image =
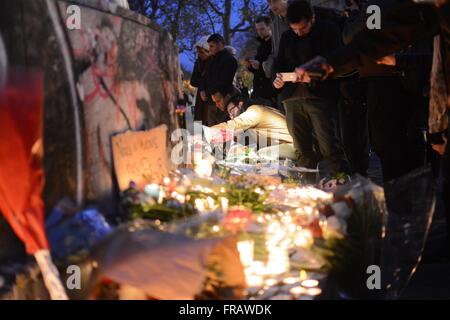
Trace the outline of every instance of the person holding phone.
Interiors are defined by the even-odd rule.
[[[330,176],[334,176],[340,173],[350,173],[349,165],[336,131],[337,100],[339,96],[338,84],[334,79],[316,83],[304,83],[293,73],[296,67],[317,55],[330,52],[340,46],[340,31],[337,25],[323,21],[316,21],[311,5],[306,0],[299,0],[289,4],[287,11],[287,19],[291,29],[283,34],[280,41],[279,53],[275,61],[275,69],[277,75],[273,83],[274,87],[280,91],[280,96],[286,111],[287,125],[290,133],[294,140],[294,145],[299,154],[299,164],[304,167],[316,170],[321,154],[327,164]],[[315,139],[317,139],[318,151],[315,147]]]
[[[269,57],[272,52],[272,19],[268,16],[261,16],[256,19],[255,25],[257,36],[257,40],[259,44],[255,58],[247,58],[246,61],[248,70],[254,75],[253,82],[253,91],[251,97],[253,98],[263,98],[271,101],[272,105],[276,104],[276,95],[270,79],[266,77],[266,75],[263,69],[263,64]]]

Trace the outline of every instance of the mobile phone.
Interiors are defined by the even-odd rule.
[[[282,79],[285,82],[296,82],[297,80],[297,74],[294,72],[290,72],[292,73],[281,73]]]

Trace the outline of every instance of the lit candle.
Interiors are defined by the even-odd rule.
[[[270,287],[271,286],[273,286],[277,284],[279,282],[275,279],[267,279],[265,282],[266,285]]]
[[[208,160],[204,159],[202,159],[198,161],[195,167],[195,172],[201,177],[211,177],[213,169],[212,163]]]
[[[195,202],[195,206],[201,214],[202,213],[205,211],[205,208],[202,200],[200,199],[196,199]]]
[[[309,279],[307,280],[302,281],[301,285],[306,288],[313,288],[318,286],[319,284],[319,282],[317,280]]]
[[[306,293],[306,289],[300,286],[296,286],[298,287],[295,287],[291,289],[290,288],[290,293],[297,297],[301,295]]]
[[[229,200],[227,198],[223,197],[221,197],[221,203],[222,211],[225,215],[228,211]]]
[[[215,204],[215,202],[213,198],[211,197],[207,197],[207,200],[206,198],[208,205],[209,209],[213,209]]]
[[[311,231],[306,229],[303,229],[299,231],[297,236],[294,242],[296,246],[301,247],[308,247],[312,245],[314,241]]]
[[[267,266],[267,272],[270,274],[277,275],[282,274],[288,271],[289,269],[289,259],[288,252],[286,249],[282,248],[270,248],[269,250],[269,254]]]
[[[160,189],[159,194],[158,200],[158,204],[162,204],[165,197],[165,193],[164,191]]]
[[[250,287],[260,287],[262,286],[264,282],[263,277],[256,275],[248,275],[250,276],[246,277],[247,285]]]
[[[290,277],[283,280],[283,281],[285,284],[292,285],[296,283],[300,282],[300,279],[296,277]]]
[[[252,240],[248,240],[246,241],[239,241],[237,245],[240,256],[241,261],[244,267],[250,266],[253,262],[254,258],[254,241]]]
[[[311,296],[317,296],[321,294],[322,292],[323,291],[319,288],[308,288],[307,290],[306,288],[305,294]]]

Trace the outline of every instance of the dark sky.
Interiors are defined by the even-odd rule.
[[[182,53],[181,55],[180,53],[180,60],[183,67],[185,69],[188,71],[192,71],[193,67],[193,64],[186,53]],[[239,21],[240,20],[240,16],[239,12],[234,12],[232,16],[232,20],[231,22],[232,26],[236,25]],[[256,0],[258,1],[254,2],[264,4],[268,1],[266,0]],[[221,26],[218,26],[217,30],[221,30]],[[240,48],[236,47],[239,53]]]

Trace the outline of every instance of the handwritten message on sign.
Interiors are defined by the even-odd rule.
[[[130,181],[134,181],[141,186],[151,182],[160,182],[163,178],[168,176],[169,172],[167,149],[167,132],[168,128],[165,124],[148,131],[140,132],[129,132],[115,136],[112,140],[113,148],[114,166],[119,186],[122,191],[128,189]]]

